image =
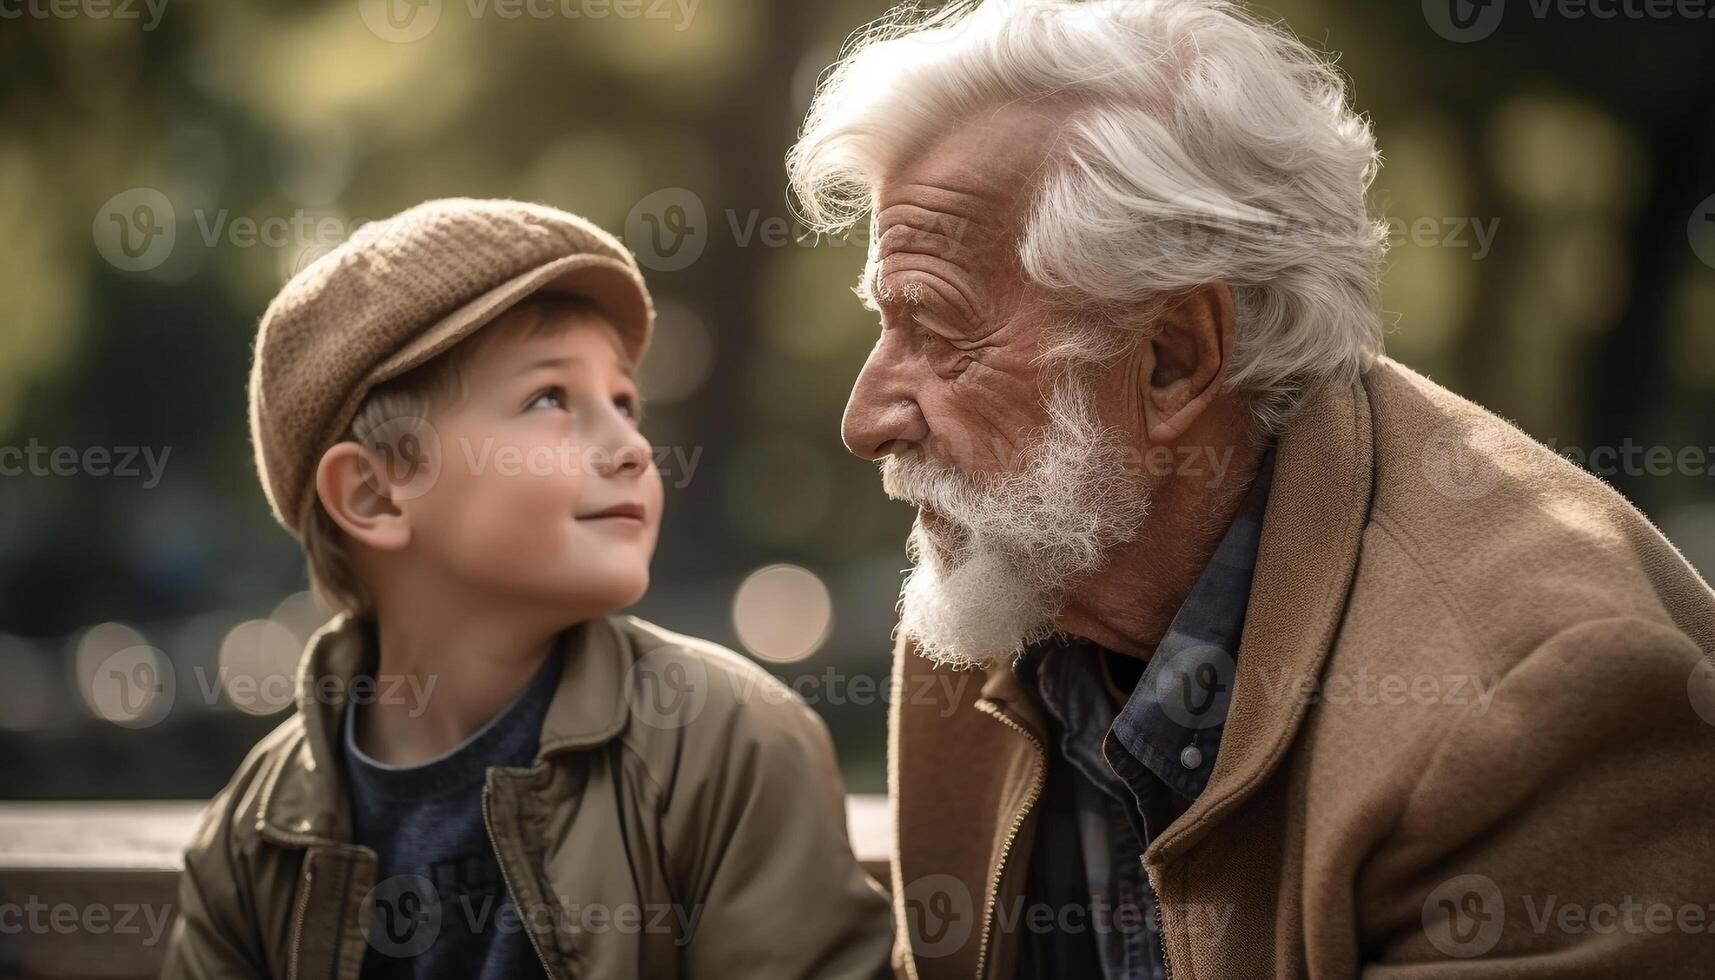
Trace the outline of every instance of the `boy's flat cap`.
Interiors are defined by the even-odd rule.
[[[533,292],[548,290],[578,294],[595,302],[614,325],[633,361],[641,360],[652,332],[654,308],[633,256],[618,240],[580,217],[545,206],[506,200],[449,199],[426,202],[385,220],[362,225],[352,237],[293,277],[265,310],[255,341],[249,385],[249,427],[257,468],[274,517],[300,539],[314,500],[313,471],[322,453],[341,437],[364,396],[376,385],[405,373],[470,335]]]

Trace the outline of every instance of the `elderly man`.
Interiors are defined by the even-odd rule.
[[[892,877],[903,977],[1587,977],[1705,975],[1715,957],[1715,669],[1715,596],[1666,539],[1618,495],[1493,415],[1382,356],[1377,277],[1386,233],[1364,210],[1377,147],[1332,68],[1296,40],[1217,0],[990,0],[887,21],[862,35],[822,83],[788,165],[804,215],[829,231],[868,217],[875,234],[858,293],[881,317],[880,337],[852,390],[842,433],[851,452],[879,462],[886,492],[919,507],[902,596],[888,771],[899,833]],[[928,686],[922,677],[976,666],[981,684]],[[952,705],[918,696],[941,688],[966,692]]]

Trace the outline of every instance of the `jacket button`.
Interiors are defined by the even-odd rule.
[[[1185,746],[1180,755],[1180,760],[1183,767],[1189,770],[1197,769],[1203,763],[1203,756],[1196,744]]]

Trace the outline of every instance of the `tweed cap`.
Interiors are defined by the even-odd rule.
[[[255,340],[249,386],[249,429],[258,472],[275,519],[300,539],[314,501],[313,474],[322,453],[340,439],[365,395],[377,385],[409,371],[466,338],[532,293],[545,290],[579,294],[594,302],[613,323],[634,362],[642,359],[653,327],[653,305],[634,258],[617,239],[580,217],[544,206],[507,200],[446,199],[427,202],[387,219],[361,226],[352,237],[293,277],[266,308]]]

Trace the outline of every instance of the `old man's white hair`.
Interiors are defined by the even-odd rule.
[[[800,208],[811,227],[836,233],[869,213],[877,185],[908,156],[981,113],[1010,103],[1052,99],[1067,107],[1067,121],[1025,215],[1019,253],[1026,275],[1092,314],[1077,319],[1087,324],[1128,322],[1113,313],[1192,286],[1225,281],[1234,300],[1237,337],[1227,384],[1250,392],[1259,428],[1276,430],[1300,398],[1326,384],[1350,385],[1381,346],[1378,275],[1387,229],[1367,215],[1364,197],[1380,160],[1369,125],[1348,107],[1342,79],[1329,63],[1293,37],[1220,0],[960,0],[926,15],[906,6],[856,34],[819,87],[787,167]],[[1116,339],[1093,326],[1062,340],[1059,353],[1073,360],[1098,361],[1116,353]]]
[[[804,218],[817,230],[840,232],[872,212],[877,189],[892,171],[966,121],[1011,104],[1045,102],[1065,120],[1021,216],[1018,255],[1025,274],[1069,314],[1045,338],[1054,386],[1049,427],[1033,437],[1023,469],[1002,479],[975,480],[916,455],[886,460],[883,480],[891,494],[926,506],[909,544],[914,565],[901,593],[901,627],[927,657],[953,663],[993,663],[1050,630],[1070,581],[1099,567],[1101,550],[1136,536],[1152,489],[1112,465],[1115,437],[1094,424],[1071,378],[1109,362],[1146,336],[1154,304],[1185,289],[1223,281],[1233,297],[1236,339],[1226,384],[1249,395],[1258,430],[1277,431],[1298,403],[1324,385],[1350,385],[1381,348],[1378,278],[1387,229],[1368,215],[1364,197],[1380,162],[1369,125],[1348,107],[1343,80],[1327,61],[1290,35],[1220,0],[957,0],[929,14],[907,5],[856,34],[818,89],[787,168]]]

